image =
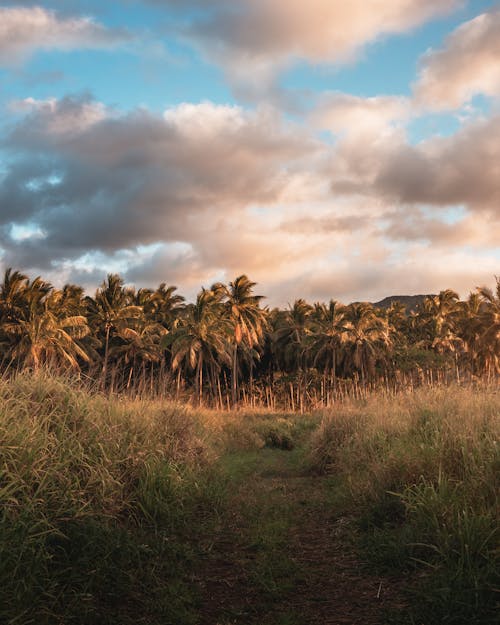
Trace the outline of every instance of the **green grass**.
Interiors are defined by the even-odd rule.
[[[311,430],[310,420],[294,415],[251,412],[219,413],[157,402],[124,400],[85,392],[67,380],[26,374],[0,383],[0,622],[9,624],[98,623],[120,624],[135,623],[188,625],[203,622],[196,585],[191,581],[205,543],[210,542],[222,515],[228,514],[229,493],[279,447],[291,448]],[[247,540],[260,552],[250,577],[263,594],[271,596],[288,577],[287,567],[278,572],[273,559],[287,524],[280,517],[283,507],[273,515],[260,507],[261,501],[247,508],[249,525]],[[300,450],[278,452],[299,457]],[[277,437],[270,443],[270,432]]]
[[[290,550],[290,533],[297,511],[294,500],[289,497],[285,484],[287,479],[296,475],[302,470],[304,454],[303,446],[299,444],[289,451],[273,446],[229,452],[221,457],[220,466],[231,487],[228,522],[221,530],[224,542],[234,540],[237,544],[235,558],[239,558],[239,565],[246,573],[246,582],[240,593],[251,597],[251,608],[236,606],[234,613],[228,615],[228,623],[258,623],[262,625],[294,625],[299,622],[296,615],[284,612],[282,608],[290,594],[299,582],[303,573],[299,568]],[[267,432],[267,416],[263,416],[257,429]],[[300,436],[294,440],[300,443]]]

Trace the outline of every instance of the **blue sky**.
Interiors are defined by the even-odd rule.
[[[500,2],[491,0],[325,0],[195,0],[53,1],[0,3],[0,269],[10,266],[47,276],[56,283],[76,280],[92,290],[108,271],[120,271],[129,282],[141,285],[173,282],[190,298],[202,284],[246,273],[259,282],[270,303],[283,304],[301,296],[314,300],[378,299],[393,293],[433,292],[450,287],[465,295],[478,285],[491,283],[499,265],[500,184],[496,167],[500,153]]]
[[[157,111],[186,101],[195,102],[206,100],[221,104],[239,102],[224,78],[222,68],[208,62],[180,37],[182,24],[189,20],[190,12],[183,13],[138,2],[89,2],[84,2],[82,15],[90,16],[111,28],[124,28],[139,38],[135,44],[111,51],[76,50],[62,53],[40,51],[15,71],[4,69],[3,97],[24,98],[27,91],[35,98],[62,97],[69,92],[90,91],[98,100],[123,109],[145,106]],[[299,61],[280,77],[280,82],[286,89],[319,92],[333,90],[368,97],[383,94],[410,94],[420,57],[430,48],[440,47],[447,34],[466,21],[498,4],[492,0],[475,0],[464,4],[461,8],[399,35],[385,36],[367,46],[358,61],[345,65]],[[45,2],[38,5],[50,8],[52,3]]]

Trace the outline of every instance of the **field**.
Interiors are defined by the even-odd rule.
[[[497,388],[423,388],[412,392],[345,402],[312,414],[277,413],[247,410],[218,412],[161,402],[126,400],[76,388],[71,381],[39,375],[23,374],[0,382],[0,622],[10,624],[115,624],[192,625],[409,624],[430,625],[441,623],[488,625],[496,622],[499,588],[500,394]]]

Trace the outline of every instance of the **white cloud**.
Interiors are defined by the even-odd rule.
[[[88,17],[66,18],[61,18],[54,12],[41,7],[0,7],[0,65],[13,65],[25,59],[38,50],[50,50],[97,49],[110,48],[130,39],[130,35],[124,31],[109,29]]]
[[[223,66],[234,84],[251,85],[253,89],[271,89],[275,74],[294,60],[302,59],[312,63],[326,63],[333,64],[351,62],[362,49],[382,36],[405,32],[429,20],[452,10],[462,4],[460,0],[344,0],[236,0],[229,4],[225,2],[201,2],[187,3],[197,5],[202,11],[188,29],[188,34],[195,43],[201,46],[208,56]],[[168,6],[177,3],[167,1]]]
[[[367,135],[374,136],[391,135],[397,130],[404,126],[411,115],[411,105],[408,98],[395,96],[380,96],[364,98],[342,93],[328,93],[322,95],[317,106],[310,116],[313,125],[320,129],[329,130],[336,135],[342,136]]]
[[[422,66],[418,80],[414,88],[416,100],[420,105],[434,109],[455,109],[467,102],[477,93],[500,98],[500,9],[497,8],[474,18],[458,27],[446,40],[443,49],[428,52],[422,59]]]

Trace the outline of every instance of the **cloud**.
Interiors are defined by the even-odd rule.
[[[49,138],[53,141],[57,142],[63,137],[69,138],[81,134],[84,130],[105,119],[109,114],[103,104],[91,101],[87,95],[77,99],[67,98],[60,100],[53,98],[41,100],[30,97],[20,100],[11,101],[9,108],[14,112],[29,114],[22,124],[11,134],[10,141],[21,145],[33,146],[39,142],[45,146]]]
[[[380,155],[380,164],[374,180],[374,187],[376,191],[397,201],[411,203],[419,202],[441,206],[465,204],[472,210],[489,212],[500,217],[500,192],[499,177],[500,147],[500,114],[485,120],[473,121],[466,124],[454,135],[447,137],[434,137],[416,146],[406,145]]]
[[[16,103],[16,119],[0,143],[4,158],[0,176],[0,263],[43,274],[54,280],[77,280],[92,288],[109,271],[120,271],[128,281],[145,286],[167,280],[191,298],[200,286],[246,273],[257,281],[271,306],[305,296],[312,300],[334,297],[342,300],[379,299],[390,293],[427,292],[450,286],[464,290],[489,281],[500,259],[495,234],[500,226],[498,177],[500,118],[470,122],[454,135],[409,145],[404,130],[407,101],[389,97],[363,99],[331,93],[317,110],[317,126],[301,127],[268,106],[250,110],[235,106],[184,103],[159,115],[140,108],[126,114],[106,107],[86,95],[41,101],[27,98]],[[327,127],[335,134],[329,141],[318,138],[316,132]],[[445,264],[433,274],[433,264]]]
[[[464,23],[448,36],[442,49],[429,51],[422,59],[420,74],[414,88],[416,101],[423,106],[438,110],[455,109],[467,102],[475,95],[480,94],[500,98],[500,9],[496,8]]]
[[[479,250],[498,248],[498,237],[496,233],[499,225],[498,220],[494,215],[486,215],[480,220],[473,214],[467,213],[464,217],[460,214],[465,212],[459,208],[451,209],[451,215],[437,214],[433,210],[430,215],[420,208],[416,207],[403,212],[395,211],[387,217],[387,225],[383,230],[385,235],[396,241],[414,242],[418,241],[425,242],[431,247],[437,246],[441,249],[452,248],[457,248],[465,246]]]
[[[486,119],[472,119],[464,123],[455,134],[443,137],[436,136],[414,145],[409,143],[405,135],[404,129],[388,132],[385,121],[381,122],[381,133],[372,132],[371,124],[365,132],[347,130],[331,150],[328,171],[334,193],[350,196],[367,196],[398,204],[408,205],[420,203],[443,207],[463,204],[475,212],[488,212],[500,216],[500,193],[498,164],[500,160],[500,114]]]
[[[453,288],[464,298],[477,286],[494,284],[494,276],[498,271],[498,259],[491,256],[483,256],[460,249],[443,250],[420,244],[405,248],[405,253],[384,263],[381,271],[381,263],[373,262],[369,263],[363,258],[346,257],[335,263],[326,264],[314,270],[305,270],[288,282],[280,282],[270,286],[271,301],[281,303],[302,297],[310,301],[327,301],[332,297],[344,303],[363,300],[375,302],[389,295],[436,293],[445,288]]]
[[[383,36],[405,32],[429,20],[452,10],[461,4],[461,0],[352,0],[348,2],[341,0],[245,0],[211,2],[198,0],[189,4],[197,9],[195,16],[185,31],[186,35],[213,60],[223,66],[234,84],[247,86],[271,88],[277,73],[294,61],[303,60],[313,63],[339,64],[351,62],[367,44],[371,43]],[[168,1],[155,3],[179,7],[178,0]]]
[[[250,254],[248,244],[234,245],[230,251],[222,235],[243,241],[237,230],[245,227],[245,210],[254,205],[271,207],[278,204],[286,193],[290,203],[294,185],[303,193],[304,180],[295,181],[304,169],[304,160],[313,159],[319,145],[298,128],[282,120],[275,111],[265,109],[249,112],[238,107],[218,106],[209,103],[180,105],[159,116],[142,109],[121,116],[84,97],[44,102],[24,102],[32,111],[12,129],[3,146],[14,155],[0,183],[1,220],[6,227],[15,221],[31,222],[46,234],[45,238],[15,244],[4,234],[4,245],[9,249],[13,259],[23,264],[37,262],[47,264],[54,260],[77,258],[88,250],[108,252],[159,242],[186,242],[204,250],[204,259],[213,266],[226,264],[225,254],[240,258]]]
[[[20,62],[39,50],[58,50],[67,51],[77,49],[107,49],[128,41],[132,37],[125,30],[109,29],[87,17],[61,18],[54,12],[38,6],[28,7],[0,7],[0,65],[9,66]]]
[[[315,108],[310,115],[310,122],[317,128],[330,131],[334,134],[340,136],[366,135],[377,136],[391,134],[404,125],[411,115],[411,104],[408,98],[400,96],[380,96],[364,98],[342,93],[323,93],[320,98]]]

